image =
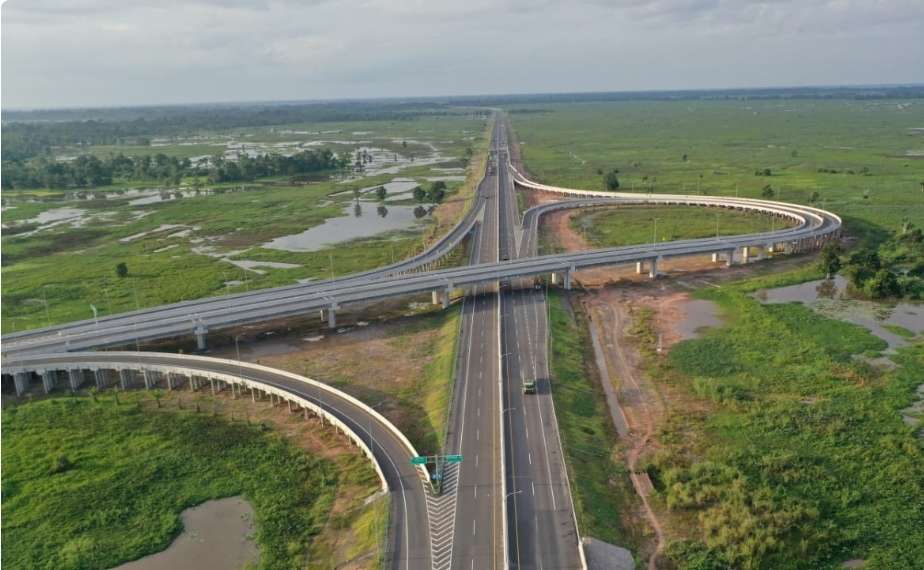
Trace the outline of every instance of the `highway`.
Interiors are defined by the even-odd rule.
[[[134,366],[162,367],[188,365],[194,357],[203,371],[219,374],[247,373],[246,379],[310,400],[337,417],[354,436],[368,427],[375,458],[393,494],[390,554],[393,568],[548,568],[582,568],[583,559],[554,408],[548,361],[548,328],[545,292],[534,288],[535,276],[550,275],[562,278],[569,289],[573,273],[581,268],[645,262],[655,277],[660,258],[708,254],[724,255],[728,263],[748,260],[749,249],[799,251],[816,248],[840,234],[841,221],[836,215],[814,208],[771,201],[721,197],[595,192],[568,189],[531,182],[510,164],[505,123],[496,121],[492,138],[492,166],[480,183],[473,207],[449,234],[418,256],[389,266],[339,279],[174,304],[2,336],[4,374],[63,365]],[[313,387],[285,372],[252,367],[241,373],[239,363],[206,358],[151,353],[86,353],[73,351],[129,345],[139,341],[196,334],[204,339],[207,331],[324,310],[334,327],[334,313],[345,304],[434,292],[447,304],[452,291],[463,290],[457,371],[448,426],[446,452],[464,456],[462,463],[446,469],[446,493],[441,497],[428,496],[409,460],[416,452],[387,421],[333,389]],[[795,226],[765,233],[640,245],[540,256],[535,255],[540,216],[556,209],[638,204],[689,205],[749,210],[791,219]],[[571,199],[532,208],[519,221],[514,188],[565,195]],[[471,265],[433,269],[465,236],[471,236]],[[523,394],[522,381],[537,380],[537,394]],[[121,355],[133,354],[133,365]]]
[[[455,512],[449,557],[444,565],[435,564],[433,568],[451,568],[468,570],[504,568],[502,490],[501,486],[502,466],[500,459],[500,387],[498,301],[495,284],[489,283],[475,286],[462,301],[458,365],[446,452],[463,455],[463,461],[457,468]],[[478,192],[485,197],[485,210],[482,224],[472,243],[472,263],[495,263],[498,259],[498,221],[497,199],[498,169],[494,169],[482,182]],[[492,156],[496,156],[498,141],[502,135],[497,122],[492,137]]]
[[[531,280],[520,280],[503,289],[501,296],[502,318],[502,343],[504,382],[505,434],[507,503],[506,507],[509,524],[508,549],[511,569],[582,569],[582,553],[552,397],[552,385],[547,353],[548,327],[544,290],[534,288]],[[514,185],[504,172],[500,177],[502,254],[511,258],[527,258],[535,255],[536,227],[528,224],[522,231],[518,249],[516,235],[520,229]],[[536,394],[524,394],[522,386],[525,380],[537,381]],[[502,152],[505,159],[508,155],[506,147]]]

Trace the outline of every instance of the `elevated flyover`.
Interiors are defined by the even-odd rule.
[[[390,494],[390,530],[385,554],[388,567],[405,570],[430,568],[430,546],[428,538],[427,492],[423,483],[429,476],[425,466],[413,467],[409,460],[418,454],[411,442],[391,423],[377,412],[351,396],[325,384],[305,377],[256,364],[208,357],[149,352],[122,352],[108,351],[37,355],[4,360],[2,374],[12,378],[18,394],[27,389],[33,381],[40,380],[45,393],[61,389],[75,391],[87,385],[102,389],[115,385],[123,389],[138,387],[172,390],[205,390],[230,392],[230,396],[266,400],[275,405],[286,405],[291,413],[318,418],[347,436],[371,462],[378,476],[382,493]]]
[[[524,216],[524,223],[534,224],[542,214],[560,207],[602,204],[601,199],[611,204],[676,205],[728,208],[790,218],[796,226],[775,231],[728,237],[685,240],[539,256],[450,268],[390,275],[379,272],[307,285],[282,287],[241,294],[190,301],[110,316],[97,321],[89,320],[3,336],[2,354],[60,352],[129,345],[134,342],[195,334],[202,338],[207,331],[322,311],[326,312],[330,326],[336,326],[335,313],[342,305],[431,292],[446,305],[449,291],[459,288],[468,288],[496,281],[551,274],[563,278],[566,288],[573,272],[581,268],[634,263],[640,270],[644,263],[650,275],[656,276],[658,260],[669,257],[711,254],[729,263],[746,262],[755,254],[759,257],[769,252],[799,252],[817,248],[840,234],[842,221],[836,215],[817,208],[772,201],[741,198],[657,194],[611,193],[574,190],[533,183],[515,171],[515,183],[522,188],[578,197],[580,204],[550,204]],[[478,223],[476,212],[470,220],[469,230]]]

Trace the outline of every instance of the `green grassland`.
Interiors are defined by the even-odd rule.
[[[818,267],[808,265],[697,293],[719,304],[727,325],[674,346],[667,356],[657,353],[657,335],[642,311],[636,329],[648,376],[679,397],[657,439],[661,446],[644,464],[655,485],[658,508],[668,512],[671,542],[666,555],[680,569],[834,569],[850,558],[866,560],[866,568],[921,568],[924,555],[924,459],[921,440],[900,416],[924,377],[924,344],[918,341],[890,356],[894,367],[872,363],[887,345],[861,327],[823,317],[798,304],[762,305],[752,295],[756,289],[793,284],[820,277]],[[915,101],[795,101],[703,101],[542,104],[543,113],[512,114],[527,169],[540,181],[579,188],[603,189],[603,173],[618,167],[622,190],[758,196],[769,183],[780,200],[807,203],[816,191],[819,205],[843,216],[851,233],[880,243],[905,220],[923,220],[924,142],[916,127],[924,126],[924,108]],[[621,537],[616,521],[626,492],[607,488],[600,473],[619,474],[622,468],[608,456],[575,455],[575,442],[612,429],[601,413],[603,395],[589,387],[578,406],[555,394],[570,469],[580,466],[581,479],[572,481],[583,534]],[[574,226],[598,244],[651,241],[654,215],[601,210],[577,216]],[[561,333],[570,317],[552,300],[553,372],[563,392],[562,378],[586,378],[587,341],[573,322],[571,335]],[[670,236],[714,235],[714,212],[689,216],[689,224],[662,222]],[[562,338],[577,344],[563,354]],[[771,176],[754,174],[769,167]]]
[[[657,242],[755,233],[781,229],[789,225],[785,222],[771,217],[721,209],[711,209],[688,207],[626,207],[622,208],[590,210],[574,216],[571,221],[572,229],[581,234],[593,247],[612,247]]]
[[[275,237],[302,232],[344,212],[353,199],[352,190],[382,184],[396,177],[415,177],[424,185],[423,177],[433,174],[429,166],[410,165],[398,174],[371,176],[345,183],[330,179],[296,187],[282,180],[266,180],[255,183],[225,185],[222,193],[203,194],[138,206],[129,205],[130,198],[32,201],[21,199],[16,192],[5,192],[4,224],[26,221],[48,210],[65,207],[86,210],[83,224],[63,224],[29,235],[36,224],[6,228],[3,236],[2,323],[4,333],[91,317],[91,304],[103,315],[172,302],[292,283],[299,279],[321,279],[381,266],[421,250],[434,224],[428,216],[417,228],[348,241],[313,252],[290,252],[261,248],[261,244]],[[464,146],[471,145],[479,155],[487,147],[483,135],[484,122],[458,119],[435,119],[392,124],[360,123],[367,130],[399,127],[396,133],[429,137],[447,157],[463,155]],[[296,264],[297,268],[261,268],[262,274],[238,268],[220,257],[236,251],[229,258]],[[446,201],[454,200],[466,183],[449,181]],[[182,226],[131,240],[125,239],[167,224]],[[376,204],[363,202],[363,216],[377,216]],[[115,271],[116,264],[125,262],[129,269],[128,277],[118,278]],[[169,237],[190,227],[190,235]],[[388,201],[385,207],[406,203]],[[466,140],[470,132],[477,140]],[[478,176],[472,167],[469,176]],[[389,137],[400,138],[389,130]]]
[[[302,568],[312,556],[311,543],[327,520],[339,484],[374,485],[375,475],[360,458],[329,460],[308,456],[277,435],[249,422],[231,422],[204,412],[155,410],[147,395],[126,393],[116,401],[113,394],[76,398],[58,398],[6,408],[3,413],[3,565],[12,568],[107,568],[164,549],[181,530],[180,513],[187,508],[215,498],[242,495],[255,507],[256,539],[260,548],[259,568]]]
[[[667,424],[659,438],[663,447],[647,466],[663,506],[690,523],[690,540],[677,540],[668,551],[680,568],[836,568],[847,559],[867,559],[866,568],[919,568],[924,556],[924,454],[913,428],[902,422],[900,411],[912,402],[914,390],[924,377],[924,344],[911,345],[892,357],[895,369],[872,366],[861,356],[876,357],[886,344],[859,326],[821,317],[802,304],[762,305],[749,294],[759,287],[790,282],[792,276],[781,274],[699,293],[720,305],[728,326],[710,331],[704,338],[681,342],[664,359],[655,353],[655,335],[650,335],[647,356],[650,377],[672,384],[700,405],[673,407]]]
[[[924,220],[924,155],[924,133],[911,129],[924,126],[924,106],[918,101],[791,100],[779,101],[724,101],[626,102],[571,104],[545,104],[535,107],[546,112],[511,114],[527,169],[540,181],[579,188],[603,189],[603,173],[617,167],[622,190],[698,193],[758,197],[766,183],[773,187],[779,200],[807,203],[814,191],[819,193],[818,205],[842,215],[853,232],[876,237],[877,230],[898,228],[903,219]],[[771,169],[771,176],[755,176],[755,170]]]

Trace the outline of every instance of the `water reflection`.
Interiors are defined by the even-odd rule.
[[[893,303],[877,302],[852,298],[849,293],[847,280],[837,275],[834,279],[826,279],[759,291],[753,295],[763,303],[773,303],[801,302],[827,317],[849,322],[865,327],[878,337],[886,341],[891,349],[906,345],[909,341],[896,331],[895,326],[917,335],[924,333],[924,304],[908,302]]]

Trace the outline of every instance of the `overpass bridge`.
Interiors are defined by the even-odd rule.
[[[644,267],[655,278],[659,259],[708,254],[729,264],[779,252],[791,253],[815,249],[840,235],[842,221],[835,214],[816,208],[779,202],[741,198],[658,194],[610,193],[567,189],[532,182],[513,169],[515,184],[522,189],[555,193],[579,198],[537,207],[526,212],[522,221],[534,229],[542,215],[560,208],[630,205],[677,205],[736,209],[787,218],[796,226],[775,231],[727,237],[686,240],[546,255],[458,267],[427,270],[478,225],[485,197],[479,196],[471,213],[451,232],[452,236],[413,261],[345,278],[191,301],[29,331],[4,335],[2,350],[5,359],[17,354],[62,352],[124,346],[141,341],[196,335],[202,348],[208,331],[323,311],[331,327],[336,326],[336,313],[343,305],[432,292],[434,299],[446,306],[451,292],[503,280],[548,275],[568,288],[575,270],[610,265],[635,264],[640,273]]]

